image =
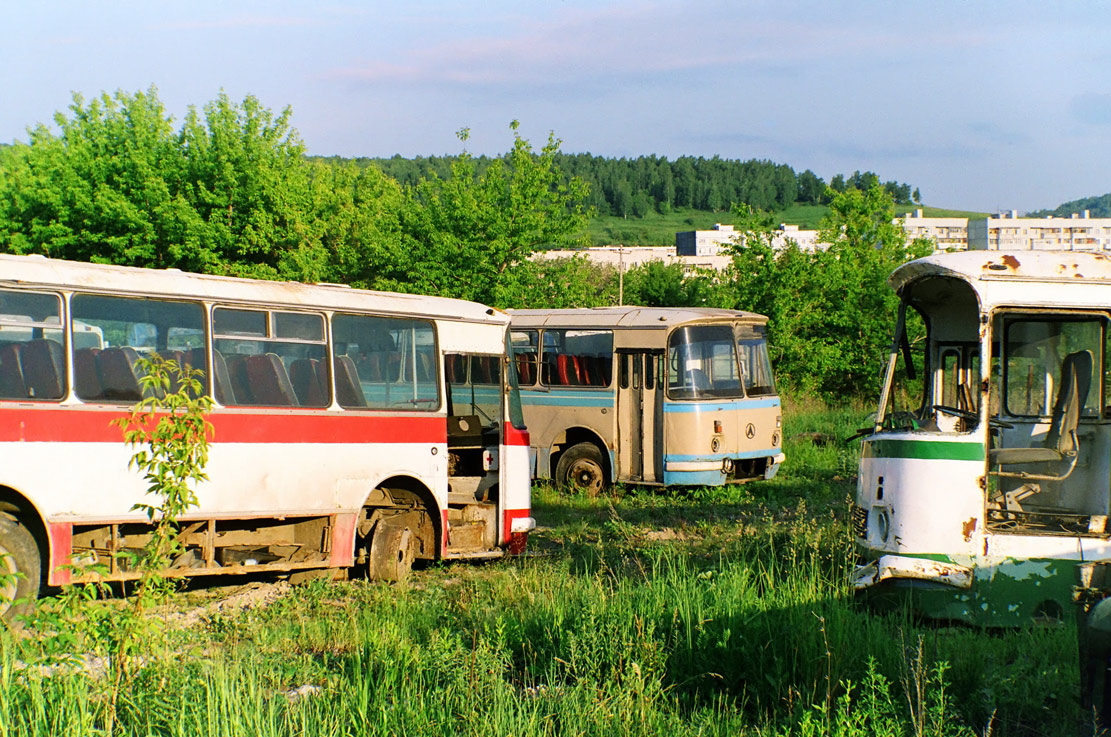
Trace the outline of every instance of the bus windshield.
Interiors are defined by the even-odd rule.
[[[766,340],[762,337],[757,337],[743,334],[738,337],[737,346],[746,396],[768,396],[776,393],[770,359]]]
[[[740,379],[733,329],[731,325],[705,325],[679,328],[672,333],[668,342],[668,396],[673,399],[738,398],[744,396]]]

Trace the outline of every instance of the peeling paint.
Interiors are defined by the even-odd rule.
[[[1005,254],[1002,258],[1003,264],[1013,270],[1017,270],[1020,266],[1020,262],[1011,254]]]
[[[970,542],[972,535],[976,529],[978,521],[974,516],[962,524],[962,531],[965,542]]]

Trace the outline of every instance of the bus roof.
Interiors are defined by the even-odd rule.
[[[765,324],[768,318],[757,313],[713,308],[690,308],[684,307],[668,308],[629,306],[569,309],[510,309],[509,313],[515,326],[522,327],[559,327],[653,329],[668,329],[676,325],[694,322],[717,321],[740,321],[756,324]]]
[[[79,289],[112,294],[146,296],[162,295],[192,299],[322,310],[357,310],[418,317],[498,324],[507,324],[509,320],[507,313],[473,302],[454,299],[356,289],[343,285],[272,281],[191,273],[173,269],[164,270],[86,263],[52,259],[37,255],[24,256],[0,254],[0,286],[49,289]]]
[[[946,276],[967,282],[976,292],[985,311],[997,305],[1095,306],[1111,304],[1111,255],[1100,252],[1054,251],[969,251],[936,254],[912,261],[895,269],[888,281],[891,287],[900,292],[909,283],[928,276]]]

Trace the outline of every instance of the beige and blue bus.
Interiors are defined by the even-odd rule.
[[[781,403],[776,391],[765,333],[767,318],[754,313],[717,309],[623,307],[561,310],[511,310],[511,337],[526,424],[530,433],[534,477],[576,486],[593,495],[613,482],[653,485],[716,485],[773,477],[784,458],[781,448]]]

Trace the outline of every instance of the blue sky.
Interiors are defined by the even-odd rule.
[[[238,101],[250,93],[271,109],[293,108],[293,122],[311,154],[352,156],[429,155],[459,152],[456,130],[470,128],[470,152],[500,154],[511,146],[510,120],[520,120],[522,134],[539,147],[553,130],[565,151],[609,156],[692,155],[769,159],[823,176],[865,170],[919,187],[929,205],[986,211],[1038,209],[1111,190],[1111,5],[1092,2],[897,2],[745,1],[643,2],[487,0],[465,2],[127,1],[0,2],[7,31],[0,52],[0,143],[26,139],[28,126],[48,122],[79,92],[87,98],[104,92],[145,90],[152,85],[178,123],[190,104],[200,107],[223,91]]]

